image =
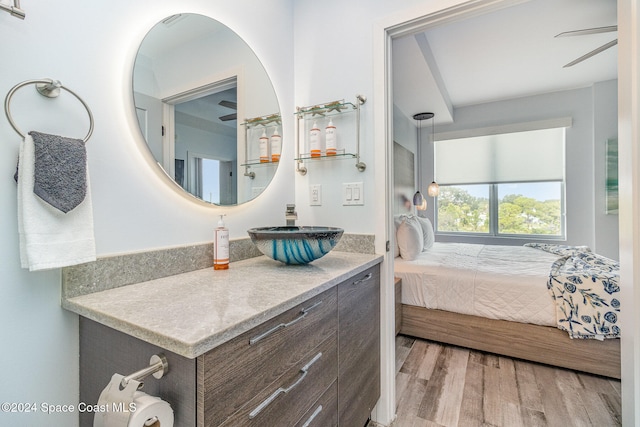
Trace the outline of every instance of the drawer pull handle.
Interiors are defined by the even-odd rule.
[[[321,412],[324,406],[320,405],[318,407],[303,425],[302,427],[309,427],[310,425],[313,421]]]
[[[372,278],[372,273],[369,273],[361,279],[357,280],[352,283],[352,285],[358,285],[362,283],[367,281]]]
[[[298,322],[305,318],[310,311],[318,306],[322,303],[322,300],[317,302],[309,307],[302,309],[299,313],[298,317],[287,323],[281,323],[277,325],[263,333],[255,337],[250,339],[250,346],[279,330],[293,325]]]
[[[313,364],[321,358],[322,353],[320,352],[309,362],[303,367],[299,371],[301,374],[297,380],[289,386],[285,388],[281,387],[275,391],[249,414],[249,418],[252,419],[254,418],[263,410],[276,399],[279,395],[288,393],[301,383],[307,375],[310,368]]]

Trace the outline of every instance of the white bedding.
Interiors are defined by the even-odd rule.
[[[421,253],[416,260],[406,261],[399,257],[395,258],[395,276],[402,278],[402,302],[406,304],[490,318],[549,326],[557,326],[554,302],[547,288],[551,265],[559,256],[535,249],[521,246],[504,246],[437,242],[429,249]]]

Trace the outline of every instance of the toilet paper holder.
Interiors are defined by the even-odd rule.
[[[149,375],[153,375],[157,379],[161,378],[169,371],[167,360],[163,353],[159,353],[151,356],[148,367],[142,369],[122,378],[120,385],[124,389],[131,379],[140,382]],[[139,386],[140,389],[142,387],[142,383]]]

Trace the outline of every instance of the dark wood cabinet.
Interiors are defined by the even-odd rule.
[[[338,379],[338,417],[340,426],[364,427],[380,395],[380,280],[378,267],[374,267],[340,284],[338,288],[338,321],[339,325],[338,344],[338,362],[339,366]]]
[[[380,301],[379,266],[376,265],[317,295],[194,359],[186,358],[81,317],[80,354],[81,381],[80,394],[82,401],[94,404],[113,372],[126,374],[144,367],[152,353],[164,352],[169,360],[169,373],[159,381],[151,379],[145,383],[144,391],[167,400],[175,411],[175,427],[256,426],[334,427],[363,427],[380,395]],[[92,415],[80,416],[80,426],[92,426]]]
[[[334,381],[321,397],[295,425],[295,427],[334,427],[338,425],[337,414],[337,381]]]
[[[335,382],[337,374],[336,334],[326,340],[307,357],[301,360],[299,364],[290,369],[271,385],[260,392],[252,398],[238,411],[231,416],[219,426],[230,427],[237,427],[292,426],[315,404],[327,388]],[[206,412],[211,408],[206,408]]]
[[[280,405],[280,401],[300,395],[307,384],[318,380],[318,375],[323,375],[313,401],[308,402],[309,407],[336,378],[337,354],[337,298],[336,289],[332,288],[319,295],[204,354],[197,359],[198,394],[198,426],[205,427],[224,425],[278,425],[266,423],[262,415],[250,418],[249,414],[264,400],[281,388],[285,389],[303,375],[298,372],[320,352],[321,357],[310,366],[305,377],[288,392],[277,395],[264,411],[274,416],[280,413],[293,424],[307,411],[307,407],[291,408],[286,405]],[[273,411],[272,407],[278,407],[281,411]],[[331,374],[329,378],[323,376]]]
[[[331,426],[360,427],[365,425],[380,395],[380,286],[379,267],[375,266],[346,280],[339,285],[263,324],[198,358],[198,425],[202,427],[225,426],[304,425],[310,419],[308,426]],[[305,375],[301,368],[320,353],[320,358],[313,363]],[[264,403],[269,403],[253,417],[249,416]],[[263,336],[258,342],[251,344],[251,340]]]

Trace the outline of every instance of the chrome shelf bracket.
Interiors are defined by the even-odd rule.
[[[2,10],[6,11],[12,15],[13,16],[24,20],[26,15],[24,11],[20,8],[20,0],[14,0],[13,2],[13,6],[5,5],[7,4],[0,3],[0,10]]]
[[[151,356],[149,366],[122,378],[121,383],[121,387],[126,387],[130,380],[134,380],[140,382],[149,375],[153,375],[157,379],[161,378],[169,371],[167,359],[164,354],[160,353],[155,355]]]

